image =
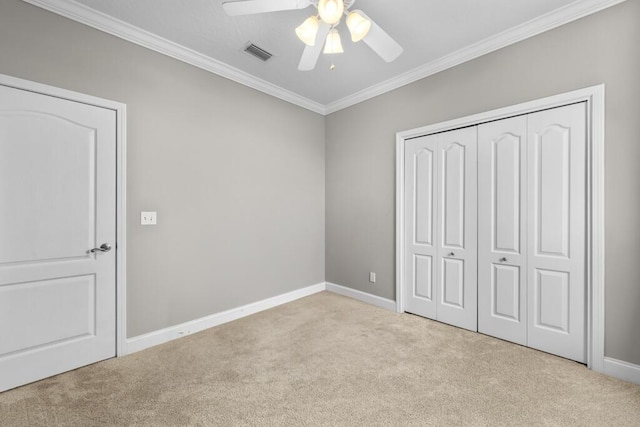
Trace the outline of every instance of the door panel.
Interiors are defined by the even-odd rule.
[[[495,235],[492,243],[494,251],[520,253],[521,213],[520,205],[521,181],[521,169],[520,164],[522,139],[512,133],[502,135],[493,142],[492,162],[493,166],[492,175],[492,188],[495,199],[494,214],[492,219]]]
[[[422,148],[415,156],[414,194],[415,200],[414,212],[415,234],[414,240],[416,244],[433,245],[433,240],[432,240],[434,216],[433,202],[434,154],[430,149]]]
[[[534,286],[529,286],[528,309],[528,346],[581,362],[586,362],[586,338],[585,232],[586,210],[586,110],[585,103],[567,106],[528,115],[528,154],[530,221],[528,240],[530,254],[527,268],[529,281]]]
[[[509,321],[521,322],[521,297],[520,268],[516,266],[499,265],[493,264],[492,269],[491,296],[491,316]]]
[[[476,156],[477,134],[476,127],[470,127],[437,134],[438,142],[438,193],[437,197],[439,206],[437,224],[439,225],[438,238],[439,245],[437,255],[441,269],[439,287],[437,294],[437,320],[474,331],[477,331],[477,210],[477,184],[476,180],[477,160]]]
[[[0,234],[13,244],[0,245],[0,263],[44,261],[50,259],[81,258],[86,257],[86,249],[95,239],[95,203],[92,199],[95,182],[95,129],[85,127],[50,114],[26,112],[0,112],[0,127],[3,131],[2,156],[0,166],[8,178],[0,184],[0,191],[3,196],[2,202],[13,209],[4,209],[0,227]],[[58,190],[63,187],[75,203],[59,203]],[[69,168],[69,159],[84,159],[76,162],[74,168]],[[39,138],[39,134],[47,135],[46,144]],[[14,191],[18,178],[21,191]]]
[[[534,155],[534,165],[533,177],[537,180],[534,185],[535,206],[536,210],[533,225],[535,231],[533,235],[536,255],[543,255],[568,257],[569,229],[569,185],[571,168],[569,155],[570,133],[570,128],[556,124],[552,124],[537,132],[532,142]]]
[[[441,282],[442,296],[442,304],[448,305],[463,309],[464,307],[464,285],[465,281],[464,272],[464,262],[463,260],[443,258],[442,262],[443,262]]]
[[[478,264],[478,330],[483,333],[525,345],[527,340],[526,309],[527,288],[526,273],[526,227],[527,221],[526,174],[527,120],[525,115],[479,125],[478,130]]]
[[[433,299],[433,288],[432,257],[427,255],[414,254],[414,287],[413,291],[415,296],[423,298],[430,301]]]
[[[533,305],[536,309],[534,316],[536,328],[546,329],[551,329],[563,333],[569,333],[569,321],[568,317],[569,309],[569,273],[567,272],[536,269],[534,274],[536,278],[533,291],[534,299]]]
[[[465,157],[466,151],[465,147],[457,143],[452,143],[442,150],[442,177],[441,186],[443,206],[443,212],[442,216],[443,224],[443,245],[449,247],[464,248],[465,226],[465,201],[464,197],[465,193],[465,164],[467,163]]]
[[[437,207],[438,202],[434,195],[436,188],[436,170],[437,136],[426,136],[406,142],[405,148],[405,251],[407,255],[405,263],[405,307],[406,311],[424,316],[429,318],[436,319],[436,308],[434,283],[439,269],[434,261],[437,249],[434,243],[434,238]]]
[[[0,290],[0,391],[101,360],[115,355],[115,251],[91,254],[91,250],[106,242],[115,248],[116,119],[115,111],[0,85],[0,201]]]
[[[0,334],[3,338],[0,342],[0,354],[7,355],[36,348],[45,345],[58,344],[81,337],[95,335],[95,275],[71,277],[2,286],[0,290],[0,311],[4,312],[3,317],[9,318],[13,321],[0,324]],[[64,312],[59,307],[68,307]],[[49,320],[56,319],[55,323]]]

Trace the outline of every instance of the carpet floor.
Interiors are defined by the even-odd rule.
[[[131,355],[94,364],[0,394],[0,426],[219,426],[251,425],[270,426],[313,426],[317,425],[384,426],[432,425],[507,426],[523,425],[572,426],[640,426],[640,387],[590,371],[585,366],[554,356],[408,314],[398,314],[334,294],[324,292]]]

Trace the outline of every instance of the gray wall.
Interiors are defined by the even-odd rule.
[[[606,356],[640,364],[640,228],[638,217],[640,210],[640,77],[640,0],[630,0],[619,5],[503,49],[328,116],[326,126],[326,280],[394,300],[395,278],[395,188],[395,136],[397,132],[602,83],[606,84],[606,158],[605,162],[606,222]],[[368,282],[368,271],[376,271],[378,280],[374,286]]]
[[[324,281],[324,117],[230,81],[16,0],[0,1],[0,73],[31,80],[126,103],[128,107],[128,258],[128,336],[138,335]],[[158,226],[139,226],[140,210],[158,210]]]

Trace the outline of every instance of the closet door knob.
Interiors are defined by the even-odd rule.
[[[507,262],[507,258],[505,257],[503,257],[498,260],[501,262]]]
[[[452,257],[456,255],[455,254],[454,252],[450,252],[449,254],[448,252],[448,256]]]

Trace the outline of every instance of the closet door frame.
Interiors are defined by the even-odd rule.
[[[396,312],[404,313],[404,286],[405,276],[403,268],[405,261],[404,245],[405,227],[404,220],[405,216],[404,183],[405,167],[404,163],[405,141],[430,134],[452,130],[463,127],[472,126],[493,121],[586,101],[587,121],[587,148],[586,219],[587,230],[586,237],[586,293],[587,367],[598,372],[604,372],[604,264],[605,260],[604,247],[604,111],[605,85],[601,84],[570,92],[431,125],[396,133]]]

